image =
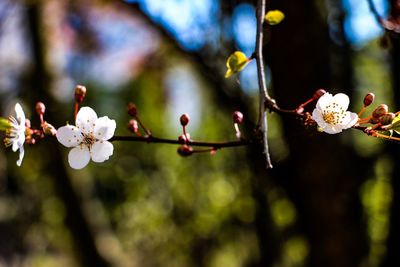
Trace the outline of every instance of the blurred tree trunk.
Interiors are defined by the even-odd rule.
[[[400,257],[398,252],[400,245],[400,215],[399,211],[400,205],[400,166],[397,164],[393,164],[393,168],[391,180],[393,192],[393,195],[390,212],[390,227],[387,242],[387,254],[381,265],[383,267],[400,266]],[[391,46],[390,50],[391,64],[392,85],[395,105],[392,109],[399,110],[400,106],[400,38],[398,34],[385,33],[390,40]],[[400,5],[397,0],[390,0],[391,12],[390,17],[400,19]],[[388,145],[388,149],[392,157],[393,162],[400,162],[400,151],[398,146]]]
[[[362,213],[359,198],[359,187],[364,178],[361,161],[355,154],[350,144],[345,144],[343,138],[350,138],[349,132],[336,135],[321,134],[312,129],[307,133],[300,122],[288,119],[283,122],[284,132],[290,151],[289,159],[285,162],[276,166],[276,172],[280,175],[279,180],[285,188],[298,210],[300,229],[308,239],[310,252],[307,266],[314,267],[350,267],[359,266],[362,259],[366,252],[366,239],[361,217]],[[331,85],[332,71],[330,61],[330,44],[326,22],[322,20],[316,7],[312,1],[290,1],[285,0],[277,2],[273,9],[278,8],[285,13],[286,17],[282,24],[271,29],[271,39],[266,57],[269,61],[271,69],[274,93],[279,105],[284,108],[294,108],[312,96],[315,90],[319,88],[327,88]]]
[[[256,203],[257,208],[253,225],[258,240],[259,254],[259,258],[249,263],[249,267],[269,267],[274,265],[280,256],[280,241],[275,227],[272,221],[270,210],[267,201],[267,193],[270,188],[270,180],[272,173],[268,174],[265,165],[265,160],[261,146],[253,146],[248,149],[247,153],[249,162],[252,169],[252,175],[251,179],[252,185],[252,195]],[[205,49],[198,52],[191,52],[184,50],[169,32],[146,15],[134,4],[125,4],[132,10],[132,14],[138,16],[158,29],[163,38],[171,43],[174,50],[180,51],[186,58],[192,62],[194,66],[206,79],[212,88],[209,90],[213,95],[214,99],[220,107],[228,112],[235,110],[240,110],[246,118],[251,118],[251,108],[248,101],[242,91],[237,88],[237,83],[235,89],[224,77],[219,65],[215,63]],[[247,133],[252,133],[255,125],[245,119],[245,126]],[[234,8],[223,10],[230,13]],[[232,44],[223,44],[221,47],[228,46]],[[231,16],[228,14],[224,13],[223,16]],[[198,246],[202,247],[202,240]]]
[[[93,266],[104,267],[109,265],[102,257],[97,250],[91,229],[82,211],[80,203],[71,183],[64,165],[59,146],[54,138],[49,138],[53,140],[46,140],[43,145],[46,145],[47,155],[52,155],[47,160],[46,171],[52,178],[57,196],[62,200],[66,210],[66,217],[65,222],[70,232],[74,243],[76,255],[82,266]],[[50,95],[48,89],[50,85],[50,76],[46,68],[45,59],[45,43],[42,38],[46,33],[42,31],[41,24],[41,8],[40,1],[36,1],[27,5],[27,16],[32,46],[34,67],[32,71],[31,86],[26,94],[29,98],[32,107],[34,107],[36,101],[42,101],[46,104],[47,110],[52,110],[56,104]],[[53,114],[49,113],[45,115],[48,121],[53,122],[52,115]]]

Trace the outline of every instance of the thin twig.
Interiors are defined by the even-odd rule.
[[[259,115],[258,126],[262,133],[263,137],[264,149],[264,153],[266,157],[266,168],[273,168],[271,161],[269,150],[268,141],[268,124],[265,104],[269,102],[274,102],[268,94],[265,76],[262,47],[263,49],[263,29],[264,19],[266,7],[266,0],[259,0],[257,6],[257,28],[256,41],[255,58],[257,63],[257,67],[259,86]]]
[[[392,16],[387,19],[383,18],[378,12],[374,3],[373,0],[367,0],[370,9],[379,25],[385,30],[392,33],[399,34],[400,32],[400,25],[398,21],[399,14],[393,14],[393,12],[392,11]]]
[[[379,14],[376,8],[374,2],[373,4],[373,0],[367,0],[369,7],[375,18],[377,22],[385,28],[384,24],[383,23],[384,20],[382,18]]]
[[[173,144],[178,145],[182,145],[182,142],[178,140],[172,139],[160,138],[152,136],[145,136],[147,137],[139,136],[115,136],[108,140],[112,142],[115,141],[130,141],[135,142],[156,143]],[[191,146],[207,147],[211,147],[216,149],[228,147],[232,147],[245,146],[252,144],[252,142],[244,140],[233,141],[219,142],[215,142],[193,141],[189,140],[184,144]]]

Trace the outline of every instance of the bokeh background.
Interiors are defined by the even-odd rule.
[[[0,149],[0,266],[83,266],[148,267],[152,266],[261,267],[351,267],[400,266],[400,210],[399,145],[365,136],[359,131],[348,131],[339,135],[321,134],[291,118],[270,114],[270,143],[274,169],[267,172],[260,147],[222,149],[212,156],[206,153],[183,158],[176,153],[177,146],[126,142],[114,142],[114,155],[104,164],[91,163],[84,169],[76,172],[69,167],[66,159],[68,151],[53,138],[42,140],[33,146],[26,146],[26,155],[20,169],[15,164],[17,155],[4,147]],[[237,109],[244,113],[246,122],[242,127],[244,136],[251,136],[257,116],[258,93],[255,61],[239,75],[230,79],[224,79],[226,58],[235,50],[242,50],[250,57],[255,45],[255,0],[141,0],[136,1],[0,0],[0,107],[2,116],[7,118],[16,102],[21,103],[35,127],[39,124],[34,108],[36,101],[43,101],[47,108],[45,119],[57,127],[73,121],[73,92],[76,84],[83,84],[89,89],[84,104],[117,121],[117,135],[128,135],[126,105],[130,101],[136,103],[141,118],[154,135],[175,139],[181,132],[178,116],[187,112],[191,118],[188,130],[194,140],[235,140],[231,114]],[[347,0],[305,1],[271,0],[270,8],[282,10],[287,16],[282,23],[266,31],[265,57],[270,91],[282,108],[294,108],[309,98],[317,88],[324,88],[333,93],[344,92],[351,96],[351,110],[358,112],[365,94],[371,91],[376,94],[376,104],[387,103],[393,111],[400,108],[400,47],[398,35],[386,33],[380,28],[369,9],[367,0]],[[398,16],[396,0],[374,0],[381,16]]]

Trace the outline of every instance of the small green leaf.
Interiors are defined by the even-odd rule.
[[[228,69],[225,75],[225,78],[227,78],[236,73],[239,72],[244,69],[244,68],[250,61],[243,52],[239,51],[236,51],[228,57],[226,64]]]
[[[285,17],[284,13],[279,10],[269,10],[265,16],[265,19],[269,25],[276,25],[280,23]]]
[[[400,124],[400,114],[396,116],[392,121],[392,125],[395,124]]]
[[[393,130],[398,134],[400,134],[400,114],[398,115],[393,119],[391,124],[386,126],[385,127],[386,130]]]
[[[398,126],[390,130],[393,130],[395,132],[397,132],[395,133],[400,135],[400,126]]]

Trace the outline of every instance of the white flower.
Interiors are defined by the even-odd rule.
[[[111,120],[106,116],[98,118],[94,110],[89,107],[82,107],[79,111],[76,118],[76,126],[68,125],[58,128],[56,136],[58,141],[66,147],[73,147],[69,153],[68,157],[68,161],[71,167],[75,169],[82,169],[89,163],[90,158],[95,162],[103,162],[108,159],[113,153],[113,145],[106,140],[110,139],[113,136],[116,126],[115,120]]]
[[[358,115],[355,113],[347,111],[349,103],[349,98],[346,94],[340,93],[333,96],[329,93],[325,93],[324,95],[320,97],[312,114],[312,118],[316,121],[320,129],[321,130],[329,134],[334,134],[342,132],[342,130],[350,128],[356,124],[358,120]]]
[[[9,126],[11,127],[6,130],[6,137],[4,140],[5,146],[11,146],[13,151],[16,152],[19,148],[19,158],[16,163],[20,167],[24,156],[24,149],[23,145],[25,141],[25,115],[23,110],[20,104],[16,102],[15,108],[16,118],[9,116]]]

